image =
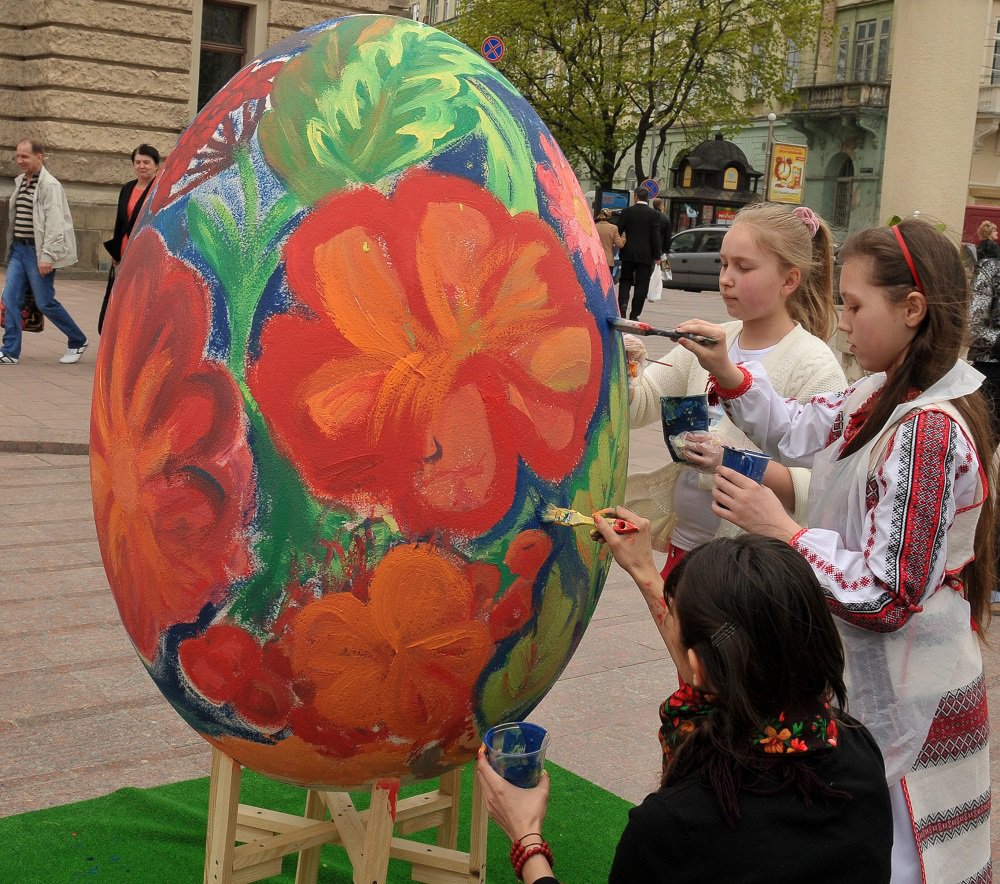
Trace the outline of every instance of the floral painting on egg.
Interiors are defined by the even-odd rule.
[[[622,500],[627,456],[627,407],[621,342],[606,320],[618,314],[613,288],[587,203],[569,165],[532,109],[488,62],[436,29],[390,16],[358,15],[327,22],[288,38],[240,72],[199,114],[167,158],[120,269],[97,364],[91,430],[92,489],[103,560],[124,626],[149,673],[178,713],[210,742],[259,773],[302,785],[344,789],[385,777],[428,778],[474,757],[481,732],[497,722],[525,717],[568,663],[594,610],[610,564],[608,552],[584,531],[543,524],[538,511],[549,502],[589,513]]]

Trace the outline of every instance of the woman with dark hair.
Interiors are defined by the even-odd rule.
[[[144,143],[139,145],[130,155],[136,174],[136,179],[122,186],[119,196],[113,237],[103,243],[112,259],[106,290],[98,321],[98,333],[101,333],[105,316],[116,274],[117,267],[121,261],[130,235],[146,198],[156,177],[161,158],[156,148]]]
[[[990,621],[990,595],[996,584],[996,530],[992,458],[994,439],[980,373],[958,357],[967,339],[969,284],[958,248],[930,224],[910,218],[892,226],[853,233],[840,250],[843,312],[839,323],[861,368],[870,374],[845,391],[822,394],[802,404],[777,394],[759,363],[734,364],[723,349],[691,345],[731,419],[767,453],[785,463],[812,467],[807,529],[791,521],[772,492],[723,467],[715,475],[713,511],[737,525],[791,544],[814,569],[840,625],[846,654],[851,710],[874,735],[884,755],[894,812],[893,884],[948,883],[991,880],[989,728],[986,689],[978,635]],[[722,331],[710,323],[692,319],[678,329],[711,337]]]
[[[881,756],[869,732],[844,714],[843,648],[820,586],[808,563],[786,544],[754,535],[715,539],[691,552],[670,573],[664,586],[653,560],[648,522],[619,506],[616,515],[633,520],[640,530],[636,535],[616,535],[599,514],[594,520],[617,560],[641,589],[684,684],[661,707],[663,763],[661,787],[630,812],[608,879],[615,884],[720,881],[888,882],[892,832],[891,811]],[[490,814],[512,839],[515,868],[529,884],[552,883],[552,853],[541,834],[548,796],[548,777],[534,790],[519,789],[502,780],[481,756],[476,768]]]

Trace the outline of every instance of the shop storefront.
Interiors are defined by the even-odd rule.
[[[761,190],[763,173],[751,167],[744,152],[736,145],[724,139],[721,132],[712,139],[703,142],[686,154],[680,155],[671,170],[672,185],[659,195],[670,200],[670,214],[674,232],[697,226],[713,224],[731,224],[740,208],[750,203],[762,201]]]

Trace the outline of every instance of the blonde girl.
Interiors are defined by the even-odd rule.
[[[966,336],[969,289],[958,249],[930,225],[911,218],[889,228],[870,229],[851,236],[841,251],[843,312],[840,324],[862,369],[873,373],[844,392],[821,395],[804,404],[788,401],[777,393],[759,364],[735,365],[722,348],[689,347],[709,372],[731,418],[769,453],[787,463],[813,467],[807,530],[792,521],[773,493],[722,467],[716,474],[713,509],[733,523],[791,544],[812,566],[840,623],[846,653],[850,710],[872,731],[884,754],[894,816],[893,883],[991,881],[989,732],[982,664],[977,634],[989,619],[989,594],[995,585],[994,508],[987,472],[991,451],[990,423],[980,386],[983,376],[957,357]],[[694,319],[679,328],[711,336],[719,327]]]
[[[719,333],[726,341],[722,349],[738,362],[751,358],[763,362],[782,394],[799,400],[847,383],[836,358],[825,342],[837,324],[832,292],[833,272],[832,239],[827,225],[810,210],[763,203],[741,209],[721,248],[720,294],[733,321],[725,324]],[[739,533],[711,510],[711,473],[718,462],[719,449],[688,445],[684,450],[688,464],[670,462],[652,473],[630,475],[626,498],[628,506],[651,521],[654,548],[667,554],[664,578],[686,552],[715,537]],[[643,369],[644,351],[639,338],[626,341],[640,372],[630,384],[630,415],[633,428],[660,420],[660,397],[705,393],[709,376],[691,352],[677,347],[663,360],[671,365],[651,364]],[[764,479],[794,519],[804,522],[810,471],[770,463]],[[743,432],[725,417],[715,431],[727,445],[756,449]]]

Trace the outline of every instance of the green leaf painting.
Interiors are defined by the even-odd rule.
[[[310,50],[290,62],[276,80],[270,107],[259,126],[259,139],[268,161],[285,179],[304,204],[313,204],[332,191],[358,183],[377,184],[468,139],[479,137],[485,146],[481,170],[491,189],[512,211],[535,210],[533,163],[524,130],[494,93],[498,91],[514,94],[506,79],[448,35],[415,23],[358,16],[346,20],[321,36]]]

